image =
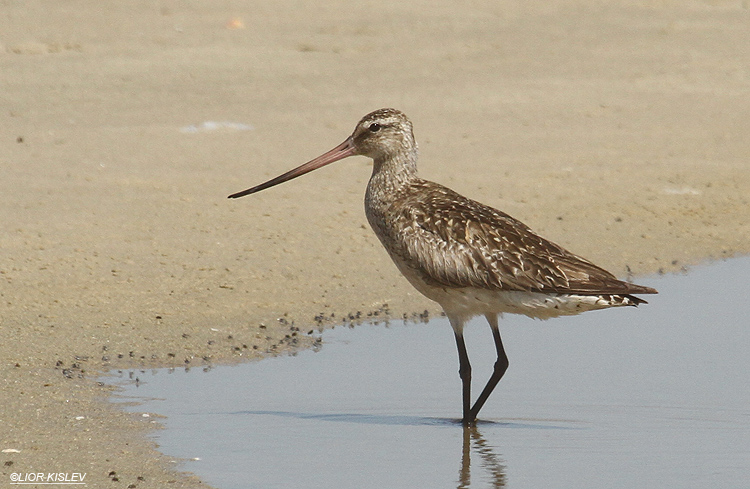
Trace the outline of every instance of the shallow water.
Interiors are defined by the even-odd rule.
[[[321,350],[209,370],[136,372],[141,382],[125,384],[125,398],[144,402],[127,410],[163,414],[166,428],[154,435],[164,453],[192,460],[182,466],[218,488],[542,488],[745,488],[750,486],[750,325],[746,310],[750,292],[750,257],[699,267],[687,274],[638,280],[661,291],[644,306],[594,312],[542,322],[508,315],[499,323],[511,366],[483,409],[475,431],[460,426],[461,392],[453,333],[443,317],[423,324],[364,325],[324,332]],[[472,360],[475,396],[488,378],[495,359],[490,329],[479,317],[467,329],[467,347]]]

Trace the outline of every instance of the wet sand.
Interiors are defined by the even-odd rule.
[[[462,9],[450,2],[408,4],[387,1],[365,7],[333,2],[301,7],[297,2],[197,4],[167,1],[107,6],[85,0],[68,2],[31,1],[6,5],[0,15],[0,37],[2,154],[0,260],[2,383],[0,437],[3,466],[0,482],[15,472],[85,472],[92,488],[118,478],[123,487],[206,487],[181,473],[144,435],[157,425],[152,418],[137,419],[106,403],[112,389],[97,384],[96,375],[109,369],[227,363],[307,346],[309,330],[350,317],[400,317],[439,310],[420,296],[401,278],[366,224],[361,202],[371,166],[365,158],[349,159],[284,186],[233,202],[225,197],[297,165],[342,142],[363,114],[385,105],[401,109],[413,119],[421,154],[420,174],[521,219],[538,232],[624,277],[673,271],[698,262],[750,252],[750,141],[748,10],[738,2],[621,2],[590,8],[588,2],[559,1],[531,7],[509,2],[480,2]]]

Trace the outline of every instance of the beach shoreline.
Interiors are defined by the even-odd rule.
[[[255,6],[229,1],[222,7],[164,1],[103,9],[93,1],[11,3],[0,18],[0,63],[3,67],[3,130],[0,286],[4,309],[0,323],[3,474],[42,472],[87,473],[89,487],[105,487],[116,478],[123,487],[209,487],[159,451],[153,438],[159,419],[126,413],[111,401],[117,389],[99,380],[109,372],[210,366],[252,361],[309,347],[325,326],[368,320],[416,320],[441,313],[437,305],[420,296],[400,275],[366,223],[362,202],[371,162],[354,157],[277,188],[232,202],[225,197],[301,164],[343,141],[366,112],[388,105],[404,111],[412,119],[420,149],[420,175],[516,217],[542,235],[626,279],[687,270],[693,265],[750,253],[749,86],[750,47],[746,30],[748,10],[732,2],[618,2],[593,8],[574,1],[549,2],[543,6],[486,2],[465,10],[449,2],[430,4],[429,11],[397,2],[380,2],[378,12],[331,2],[303,9],[292,2]]]

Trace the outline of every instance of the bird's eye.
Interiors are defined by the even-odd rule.
[[[373,133],[379,132],[382,127],[380,124],[376,123],[372,123],[368,128],[369,131]]]

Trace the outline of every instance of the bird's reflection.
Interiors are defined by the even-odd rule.
[[[499,457],[485,439],[479,432],[476,426],[463,427],[463,437],[461,466],[459,472],[459,478],[458,489],[467,489],[471,487],[471,459],[472,453],[478,456],[479,467],[483,469],[489,477],[489,487],[494,488],[504,488],[506,484],[505,466]],[[475,460],[474,467],[477,467],[476,458]]]

